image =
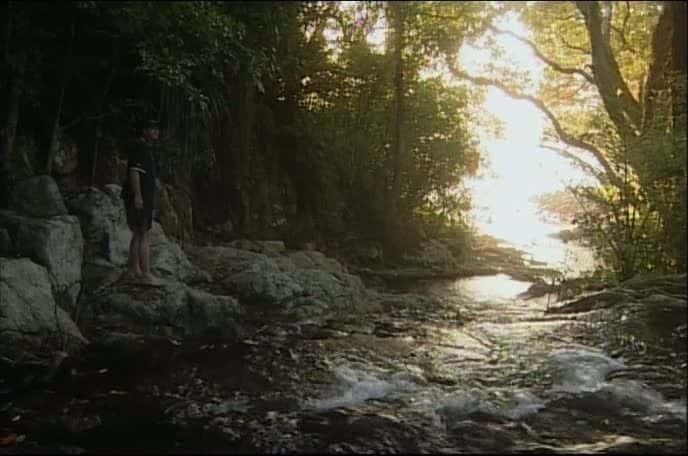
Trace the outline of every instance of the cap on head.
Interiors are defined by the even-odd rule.
[[[137,129],[140,131],[153,128],[159,129],[159,123],[157,120],[151,119],[147,119],[149,120],[139,120],[137,123]]]

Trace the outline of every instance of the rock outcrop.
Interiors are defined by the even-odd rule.
[[[365,288],[359,277],[348,273],[344,267],[336,261],[317,251],[284,252],[281,243],[250,243],[253,241],[241,241],[244,243],[234,242],[238,246],[250,246],[252,250],[265,251],[267,254],[230,247],[211,246],[197,249],[194,256],[207,268],[215,281],[237,296],[243,304],[254,306],[270,306],[279,312],[297,319],[322,318],[342,312],[361,310],[372,304],[371,295]]]
[[[39,175],[20,181],[16,184],[11,196],[11,202],[10,209],[18,213],[34,217],[50,217],[54,216],[67,215],[67,211],[62,196],[58,187],[52,177],[45,175]]]
[[[104,191],[92,187],[87,192],[78,194],[68,200],[68,206],[73,213],[78,216],[82,226],[86,243],[85,253],[86,273],[85,281],[94,289],[102,282],[102,277],[107,275],[114,269],[122,268],[127,262],[131,232],[127,226],[124,205],[120,196],[121,186],[112,184],[106,186]],[[154,272],[165,278],[188,283],[209,281],[209,275],[200,270],[191,263],[179,245],[168,238],[159,223],[154,222],[151,232],[151,267]]]
[[[26,258],[13,259],[0,257],[0,319],[0,350],[12,359],[16,355],[15,351],[35,349],[52,345],[54,350],[60,350],[62,343],[68,351],[77,349],[87,342],[76,325],[65,311],[56,304],[53,295],[50,275],[46,269]]]
[[[74,310],[81,286],[82,275],[81,271],[83,259],[83,239],[79,222],[76,217],[68,215],[61,195],[53,179],[47,176],[36,176],[18,183],[11,196],[13,210],[0,211],[0,226],[7,234],[3,242],[6,246],[3,250],[10,249],[13,256],[29,258],[47,269],[55,298],[60,306],[69,311]]]
[[[241,314],[241,309],[237,301],[229,296],[220,296],[192,288],[180,282],[165,280],[160,288],[152,288],[124,284],[112,286],[99,295],[92,296],[83,316],[96,322],[101,326],[113,330],[135,331],[140,334],[164,334],[171,331],[170,335],[185,336],[210,335],[235,336],[239,334],[238,318]]]

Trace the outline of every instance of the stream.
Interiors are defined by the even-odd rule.
[[[517,297],[531,285],[502,274],[445,281],[417,282],[389,292],[382,312],[331,320],[323,324],[266,320],[262,312],[248,319],[253,331],[237,343],[211,337],[179,341],[163,337],[140,339],[129,335],[128,349],[120,351],[96,347],[55,386],[12,402],[13,426],[25,441],[12,452],[121,453],[146,451],[160,453],[319,453],[423,452],[428,453],[487,452],[686,452],[686,349],[660,329],[628,333],[629,325],[639,314],[631,308],[613,308],[581,313],[548,313],[553,297],[522,300]],[[408,299],[404,292],[437,299]]]

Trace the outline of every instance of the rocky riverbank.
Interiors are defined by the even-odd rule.
[[[280,241],[234,241],[220,245],[180,246],[154,225],[153,268],[164,279],[162,288],[150,288],[117,281],[126,257],[128,239],[117,185],[62,197],[48,178],[34,178],[25,190],[36,197],[30,206],[18,205],[0,215],[5,230],[0,268],[0,336],[2,340],[0,398],[0,453],[277,452],[452,451],[621,450],[685,451],[686,307],[685,275],[629,284],[551,306],[538,299],[519,299],[533,281],[551,272],[525,261],[521,252],[502,249],[495,240],[484,238],[472,265],[459,265],[439,240],[429,241],[394,269],[350,267],[313,249],[290,250]]]

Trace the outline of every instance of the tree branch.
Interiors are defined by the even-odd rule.
[[[537,47],[533,42],[510,31],[500,29],[494,26],[488,27],[497,34],[508,35],[529,46],[536,56],[545,63],[557,71],[566,74],[577,74],[581,76],[586,80],[592,84],[594,84],[594,79],[592,75],[581,69],[564,67],[545,56]]]
[[[602,3],[602,11],[601,9],[602,17],[602,34],[606,42],[609,43],[610,35],[611,22],[613,11],[613,3],[607,0]]]
[[[625,34],[624,29],[620,29],[617,27],[612,25],[611,30],[615,32],[619,37],[622,44],[624,48],[625,49],[634,54],[638,54],[638,51],[630,45],[627,40]]]
[[[622,76],[619,67],[604,33],[604,17],[600,10],[600,5],[595,1],[577,1],[576,5],[585,18],[585,25],[588,32],[591,44],[594,77],[605,107],[610,117],[623,136],[634,136],[636,131],[640,129],[642,118],[642,109],[639,102],[634,98]]]
[[[605,173],[601,171],[571,152],[565,149],[545,144],[540,144],[539,147],[551,150],[558,153],[565,158],[573,162],[586,172],[596,178],[603,185],[607,184],[609,180]]]
[[[559,37],[563,45],[567,48],[573,50],[579,51],[585,54],[589,55],[592,51],[590,49],[579,46],[574,45],[570,43],[565,39],[564,35],[559,35]]]
[[[622,44],[626,49],[634,54],[638,53],[637,49],[633,48],[627,40],[626,35],[627,25],[631,15],[630,10],[630,5],[629,0],[625,2],[626,7],[626,11],[624,16],[621,29],[613,25],[610,25],[612,31],[616,32],[621,40]]]
[[[541,100],[533,96],[521,93],[513,89],[498,81],[482,77],[472,76],[456,68],[452,65],[447,65],[454,76],[460,79],[468,80],[478,85],[485,86],[491,86],[499,89],[512,98],[528,101],[546,115],[550,121],[560,139],[565,143],[571,146],[587,151],[593,155],[598,162],[604,169],[610,180],[615,180],[616,176],[611,165],[600,150],[595,146],[566,132],[556,117]]]

